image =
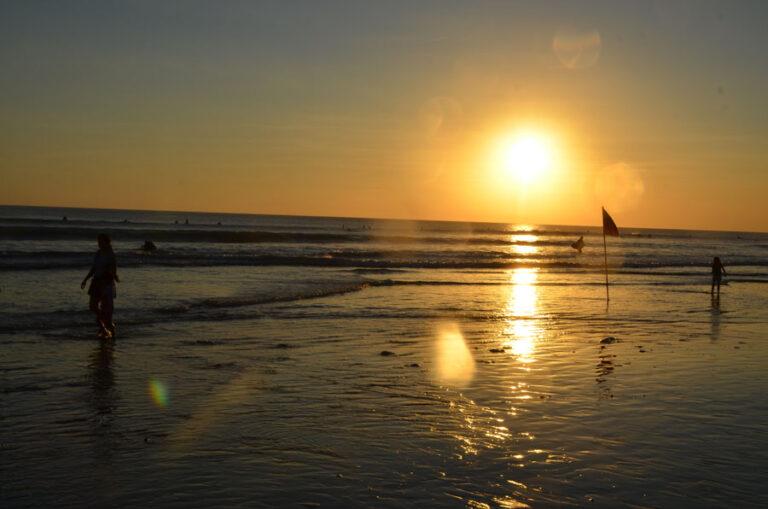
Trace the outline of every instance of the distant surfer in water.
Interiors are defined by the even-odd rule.
[[[571,244],[571,247],[581,253],[584,246],[583,236],[579,236],[581,237],[576,241]]]
[[[120,282],[117,273],[116,258],[111,245],[111,240],[109,236],[103,233],[98,235],[97,240],[99,249],[95,255],[92,267],[80,285],[84,289],[88,279],[92,278],[88,291],[90,298],[89,306],[91,311],[95,313],[99,329],[98,336],[105,339],[113,337],[115,333],[115,325],[112,320],[113,310],[113,300],[116,295],[115,282]]]
[[[717,294],[719,297],[722,277],[723,275],[727,275],[724,267],[719,257],[714,257],[712,265],[712,282],[711,293],[714,294],[715,290],[715,286],[717,286]]]

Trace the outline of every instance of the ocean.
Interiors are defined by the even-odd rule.
[[[625,228],[617,216],[621,238],[607,238],[610,302],[606,301],[603,242],[600,226],[560,226],[1,206],[0,211],[0,365],[2,389],[2,506],[255,507],[764,507],[768,498],[762,474],[768,467],[768,345],[768,234]],[[120,276],[115,303],[116,340],[100,341],[80,282],[89,269],[101,231],[112,236]],[[719,299],[710,296],[712,257],[720,256],[727,271]],[[586,246],[581,254],[569,246],[582,235]],[[142,250],[148,240],[158,249]]]

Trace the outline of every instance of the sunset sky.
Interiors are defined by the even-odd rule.
[[[768,2],[569,1],[557,2],[477,1],[310,1],[256,2],[69,2],[5,1],[0,8],[0,204],[38,205],[515,222],[547,224],[598,224],[603,203],[621,226],[768,231]],[[510,149],[523,138],[545,145],[545,162],[510,161]],[[515,164],[541,166],[526,177],[516,173]]]

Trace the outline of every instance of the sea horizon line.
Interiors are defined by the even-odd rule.
[[[273,213],[183,210],[89,207],[48,205],[12,204],[0,204],[0,208],[58,209],[75,210],[86,210],[112,212],[125,212],[187,214],[202,214],[240,216],[280,217],[367,221],[417,222],[432,223],[476,224],[499,225],[511,225],[535,228],[535,227],[602,228],[600,223],[592,225],[516,222],[438,219],[384,217],[342,216],[330,215]],[[736,230],[689,228],[647,227],[620,225],[621,230],[677,231],[717,233],[756,234],[768,234],[768,231]]]

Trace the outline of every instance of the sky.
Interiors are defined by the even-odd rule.
[[[61,206],[589,225],[601,223],[600,206],[605,205],[620,226],[768,231],[768,29],[768,2],[570,1],[254,1],[243,2],[5,1],[0,11],[0,204]],[[522,179],[509,167],[531,161],[510,161],[510,147],[523,136],[546,146],[546,168]]]

